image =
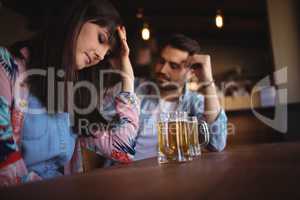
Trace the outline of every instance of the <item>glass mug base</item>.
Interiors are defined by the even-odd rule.
[[[179,163],[188,162],[193,160],[193,156],[189,155],[190,156],[178,156],[178,155],[175,157],[169,157],[160,152],[159,153],[157,159],[159,164],[174,163]]]
[[[192,156],[197,157],[195,156],[200,156],[201,154],[201,149],[200,145],[195,145],[197,146],[191,146],[192,152]]]

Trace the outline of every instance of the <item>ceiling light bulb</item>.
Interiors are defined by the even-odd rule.
[[[224,22],[221,10],[219,10],[221,9],[217,10],[217,14],[215,20],[216,26],[221,29],[222,27],[223,29],[224,23]]]
[[[147,25],[145,25],[142,30],[141,32],[142,36],[142,39],[145,40],[149,40],[150,38],[150,31]]]

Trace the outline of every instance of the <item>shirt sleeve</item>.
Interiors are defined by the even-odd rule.
[[[208,124],[209,128],[209,134],[210,132],[209,138],[209,142],[207,146],[207,148],[211,151],[217,151],[219,152],[224,150],[226,146],[227,134],[227,117],[223,108],[221,110],[218,115],[214,122]],[[198,118],[199,119],[203,120],[204,106],[204,97],[201,95],[197,95],[195,105],[195,112]]]
[[[209,124],[209,130],[210,134],[209,143],[207,147],[209,150],[214,151],[222,151],[225,149],[227,137],[227,117],[223,109],[222,109],[218,115],[218,116],[214,122]]]
[[[16,63],[12,57],[6,49],[0,47],[0,186],[5,186],[14,185],[19,183],[31,181],[40,179],[34,172],[28,173],[20,151],[17,144],[17,138],[19,138],[15,133],[19,128],[21,121],[18,119],[22,119],[21,113],[13,109],[13,96],[12,94],[14,81],[16,77],[17,73],[18,67]]]
[[[80,138],[82,146],[99,154],[106,157],[123,163],[127,163],[132,161],[135,153],[134,147],[135,145],[135,139],[137,135],[138,126],[139,122],[139,107],[136,95],[133,93],[124,92],[120,92],[114,99],[114,103],[116,115],[112,121],[105,126],[99,129],[93,133],[93,137],[82,137]]]

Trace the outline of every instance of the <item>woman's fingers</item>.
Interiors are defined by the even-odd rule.
[[[117,29],[118,34],[120,38],[120,40],[125,40],[126,42],[127,39],[126,34],[126,30],[124,26],[121,27],[120,25]]]
[[[126,30],[124,26],[120,27],[120,25],[117,29],[119,37],[121,41],[122,47],[123,56],[128,56],[129,54],[129,48],[127,42],[126,34]]]
[[[120,26],[118,27],[119,33],[119,35],[121,39],[126,39],[126,30],[125,26]]]

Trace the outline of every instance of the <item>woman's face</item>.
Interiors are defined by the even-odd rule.
[[[77,70],[80,70],[84,68],[92,66],[96,64],[102,60],[110,49],[109,40],[109,33],[107,29],[91,22],[86,22],[82,27],[79,34],[77,42],[76,55],[76,66]]]

